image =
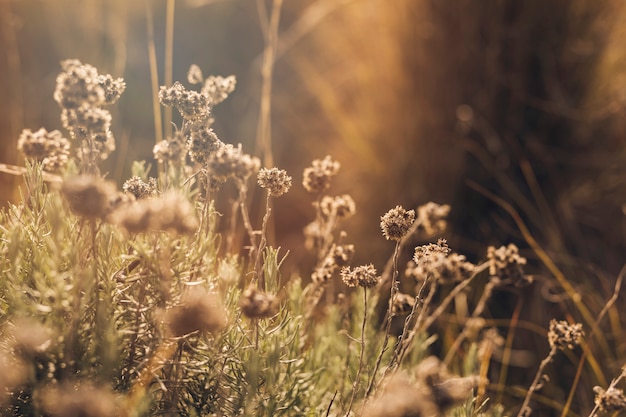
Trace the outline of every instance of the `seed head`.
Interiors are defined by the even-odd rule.
[[[77,108],[84,104],[91,106],[99,106],[105,103],[105,90],[100,84],[96,68],[88,64],[82,64],[79,60],[72,59],[61,62],[62,71],[57,77],[54,98],[62,109],[72,109]]]
[[[567,349],[572,350],[576,346],[580,344],[581,340],[584,335],[584,331],[582,329],[582,324],[578,323],[571,325],[566,321],[559,321],[552,319],[549,326],[548,339],[551,348],[557,348],[561,350],[565,350]]]
[[[337,173],[340,167],[340,163],[327,156],[322,160],[314,160],[311,167],[305,168],[303,175],[303,185],[306,190],[312,193],[321,193],[330,187],[330,181]]]
[[[61,188],[61,192],[68,202],[71,210],[76,214],[89,219],[104,219],[111,211],[113,207],[113,202],[117,197],[117,192],[114,184],[99,177],[87,175],[81,175],[66,179]]]
[[[203,123],[192,123],[189,130],[187,142],[187,147],[189,154],[191,160],[203,166],[207,165],[209,160],[224,144],[217,136],[212,129],[208,127]]]
[[[278,310],[278,303],[276,298],[274,295],[268,294],[260,290],[255,286],[251,284],[244,292],[240,300],[240,307],[242,312],[246,317],[254,319],[267,318],[274,316]]]
[[[322,211],[326,216],[330,216],[334,215],[338,218],[348,218],[353,216],[356,212],[355,202],[350,195],[344,194],[336,197],[324,196],[320,202],[320,206]]]
[[[292,177],[287,175],[286,171],[275,168],[261,168],[257,176],[259,186],[265,189],[267,189],[270,195],[276,197],[280,196],[288,192],[292,185]]]
[[[192,64],[189,69],[187,75],[187,80],[190,84],[194,85],[197,84],[201,84],[204,80],[202,72],[199,66],[195,64]]]
[[[225,180],[229,178],[233,178],[240,181],[245,181],[251,175],[259,170],[260,164],[260,159],[243,153],[240,143],[235,149],[230,143],[219,148],[215,153],[211,155],[208,161],[208,168],[210,173],[219,180]]]
[[[225,77],[217,76],[209,76],[204,82],[201,92],[208,99],[209,103],[213,106],[218,104],[225,100],[235,89],[236,85],[236,77],[233,75]]]
[[[519,255],[519,250],[515,244],[510,244],[507,246],[502,246],[497,249],[493,246],[488,246],[487,259],[489,263],[489,274],[493,277],[498,277],[501,281],[511,282],[517,285],[522,285],[529,282],[530,279],[524,275],[523,267],[527,262],[526,258]]]
[[[189,290],[182,296],[180,305],[169,309],[165,314],[165,321],[172,336],[179,337],[195,332],[206,333],[206,332],[215,333],[223,329],[227,325],[226,313],[218,297],[214,293],[209,293],[202,289],[194,289]]]
[[[50,132],[41,127],[38,131],[33,132],[29,129],[24,129],[21,134],[18,140],[17,149],[24,154],[25,157],[42,163],[45,170],[49,172],[58,172],[63,170],[67,164],[70,151],[70,145],[68,140],[62,136],[61,132],[54,130]]]
[[[415,248],[413,260],[415,264],[409,272],[409,274],[414,276],[418,281],[422,281],[431,277],[436,280],[442,283],[450,283],[462,281],[471,275],[475,267],[472,263],[466,261],[465,256],[451,252],[445,239],[439,239],[437,244],[431,244],[419,246]]]
[[[107,74],[108,75],[99,75],[97,78],[98,83],[104,91],[104,102],[103,104],[107,105],[115,103],[119,98],[126,88],[126,84],[122,78],[114,79],[111,75]]]
[[[349,287],[355,287],[360,286],[364,288],[371,288],[376,286],[380,280],[376,270],[372,264],[367,264],[369,265],[358,266],[353,269],[349,267],[342,267],[341,272],[341,276],[344,283]]]
[[[388,211],[385,215],[381,216],[381,221],[380,225],[384,236],[387,240],[393,240],[400,241],[406,234],[415,220],[415,210],[406,210],[400,206],[396,206],[395,208]]]
[[[613,387],[609,387],[606,391],[599,386],[595,386],[593,390],[596,394],[594,402],[602,412],[611,412],[626,410],[626,397],[622,391],[624,390]]]
[[[129,179],[125,181],[122,188],[125,193],[133,195],[137,199],[141,199],[155,196],[157,193],[157,182],[155,178],[149,178],[147,183],[137,176],[134,176]]]
[[[429,202],[423,205],[422,205],[417,208],[417,217],[416,221],[418,224],[418,230],[425,236],[429,237],[438,235],[444,232],[447,227],[447,218],[450,211],[450,206],[446,204],[440,205],[433,202]]]
[[[170,87],[161,86],[158,94],[160,103],[165,106],[174,106],[185,120],[198,121],[209,119],[210,114],[210,104],[208,98],[204,95],[198,92],[191,90],[187,90],[180,82],[176,82]]]

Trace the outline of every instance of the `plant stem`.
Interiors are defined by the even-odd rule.
[[[532,410],[528,405],[533,393],[539,389],[541,385],[540,381],[543,375],[543,371],[546,366],[551,362],[552,362],[558,351],[558,347],[554,346],[556,347],[552,347],[547,357],[543,359],[536,374],[532,383],[527,393],[523,403],[517,416],[518,417],[525,417],[529,416]]]
[[[346,417],[349,417],[351,411],[354,403],[359,386],[360,382],[360,377],[362,370],[363,366],[363,362],[365,347],[365,335],[367,315],[367,288],[363,287],[364,301],[364,314],[361,328],[360,349],[359,362],[357,371],[353,385],[353,389],[352,394],[346,415]]]

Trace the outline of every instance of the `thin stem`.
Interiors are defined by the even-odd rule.
[[[551,349],[547,357],[543,359],[536,374],[532,383],[527,393],[523,403],[517,416],[518,417],[525,417],[529,415],[532,410],[528,405],[533,394],[533,393],[539,389],[541,385],[540,381],[543,375],[543,371],[548,364],[552,362],[558,351],[558,347],[554,346]]]
[[[367,288],[363,287],[364,301],[364,314],[361,328],[360,349],[359,362],[357,371],[353,385],[353,389],[352,394],[346,415],[346,417],[349,417],[351,411],[353,406],[360,383],[360,376],[362,371],[365,347],[365,335],[367,315]]]
[[[166,9],[166,22],[165,53],[164,81],[166,87],[170,87],[173,82],[173,48],[174,30],[175,0],[167,0]],[[172,106],[167,106],[164,111],[164,123],[165,137],[172,137]]]
[[[256,233],[253,228],[251,223],[247,206],[247,186],[245,181],[238,181],[239,197],[239,205],[243,220],[244,226],[248,234],[250,241],[250,250],[249,255],[251,261],[257,246],[256,243]]]
[[[150,0],[145,0],[146,10],[148,45],[149,60],[152,92],[152,98],[154,122],[155,136],[156,144],[163,140],[161,111],[160,104],[158,98],[158,92],[159,88],[158,83],[158,69],[156,55],[155,39],[154,32],[153,15]]]
[[[267,242],[266,235],[268,222],[271,212],[270,201],[271,203],[271,195],[268,191],[266,198],[265,214],[263,218],[262,224],[261,235],[259,245],[257,249],[254,267],[254,275],[253,279],[256,279],[258,283],[258,288],[263,291],[265,289],[265,285],[264,274],[260,270],[260,262],[263,250],[264,250]]]
[[[394,249],[392,282],[391,285],[390,296],[387,313],[387,317],[385,329],[385,334],[382,347],[376,362],[366,393],[366,398],[370,395],[375,386],[376,375],[384,354],[387,349],[387,345],[389,340],[392,321],[394,316],[393,313],[393,307],[398,289],[398,281],[397,283],[398,270],[397,266],[399,254],[400,240],[398,240]]]

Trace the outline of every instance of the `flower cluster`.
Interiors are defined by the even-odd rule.
[[[445,239],[439,239],[437,243],[419,246],[415,248],[413,260],[415,264],[409,272],[419,281],[432,278],[442,283],[451,283],[461,281],[469,277],[472,273],[475,267],[472,263],[466,261],[465,256],[451,252]]]
[[[220,140],[212,129],[205,123],[190,123],[187,129],[187,147],[191,161],[199,164],[203,166],[207,165],[210,158],[217,151],[225,144]]]
[[[548,339],[551,348],[557,348],[561,350],[565,350],[567,349],[572,350],[575,346],[579,345],[584,334],[582,328],[582,324],[578,323],[572,325],[565,321],[559,321],[552,319],[549,326]]]
[[[41,128],[37,131],[33,132],[29,129],[24,129],[21,134],[18,140],[17,149],[24,154],[25,157],[42,163],[45,170],[51,172],[59,172],[64,169],[68,161],[70,146],[69,142],[57,129],[49,132],[45,128]]]
[[[354,245],[349,244],[347,245],[341,245],[333,244],[333,245],[318,267],[314,271],[312,275],[312,280],[317,283],[324,283],[330,280],[335,270],[340,267],[344,267],[348,265],[354,255],[355,250]]]
[[[219,76],[210,76],[204,80],[204,84],[201,90],[202,94],[207,97],[211,105],[215,105],[220,103],[226,99],[235,89],[236,85],[236,77],[233,75],[225,77]]]
[[[429,202],[423,205],[422,205],[417,208],[417,217],[416,221],[418,230],[422,235],[430,237],[438,235],[445,231],[447,227],[447,217],[450,211],[450,206],[446,204],[440,205],[433,202]]]
[[[185,120],[196,121],[202,121],[210,118],[210,104],[208,98],[204,95],[195,91],[186,89],[180,82],[176,82],[170,87],[161,86],[158,96],[160,103],[165,106],[174,106]]]
[[[124,192],[133,195],[137,199],[141,199],[151,197],[157,195],[157,182],[155,178],[149,178],[147,183],[137,176],[134,176],[129,179],[125,181],[122,188]]]
[[[380,281],[380,276],[377,275],[377,271],[371,263],[367,265],[364,265],[353,268],[346,266],[341,268],[341,276],[343,283],[349,287],[355,287],[359,286],[365,288],[371,288],[376,286]]]
[[[356,212],[356,206],[354,201],[350,195],[346,194],[333,197],[329,196],[325,196],[321,199],[320,204],[321,211],[327,216],[335,216],[338,218],[348,218],[353,216]]]
[[[292,185],[292,177],[287,175],[286,171],[275,168],[262,168],[258,173],[257,177],[259,186],[265,189],[267,189],[270,195],[276,197],[280,196],[288,192]]]
[[[493,246],[488,246],[487,257],[489,265],[489,274],[493,277],[497,277],[503,281],[510,281],[519,285],[527,282],[528,278],[524,274],[522,266],[526,264],[527,259],[519,255],[519,250],[516,245],[510,243],[507,247],[503,246],[497,249]]]
[[[622,389],[620,389],[613,387],[609,387],[606,391],[599,386],[595,386],[593,390],[596,394],[594,402],[602,412],[612,412],[626,410],[626,397]]]
[[[315,193],[320,193],[326,190],[330,187],[330,180],[338,173],[340,166],[340,162],[333,160],[330,156],[326,156],[323,160],[314,160],[311,167],[305,168],[303,172],[303,186],[308,192]]]
[[[83,171],[96,172],[95,161],[99,159],[106,159],[115,148],[115,141],[110,130],[111,118],[109,111],[102,108],[102,106],[113,104],[121,95],[125,89],[125,83],[122,78],[115,79],[108,75],[100,75],[94,66],[83,64],[78,60],[72,59],[60,62],[63,70],[57,77],[54,98],[62,109],[61,119],[64,126],[70,133],[71,138],[80,140],[77,156],[82,164]]]
[[[388,211],[385,215],[381,216],[381,221],[380,225],[383,234],[386,239],[399,241],[404,237],[411,227],[415,219],[415,210],[406,210],[400,206],[396,206],[395,208]]]
[[[240,143],[237,148],[230,144],[227,144],[220,147],[215,153],[211,155],[208,161],[208,168],[210,173],[218,180],[225,180],[229,178],[233,178],[239,181],[245,181],[251,175],[259,170],[260,164],[260,159],[243,153]]]

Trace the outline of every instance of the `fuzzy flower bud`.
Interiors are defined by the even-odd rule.
[[[396,206],[395,208],[388,211],[385,215],[381,216],[381,221],[380,225],[384,236],[387,240],[393,240],[400,241],[408,231],[415,220],[415,210],[406,210],[400,206]]]
[[[371,288],[376,286],[380,280],[376,270],[372,264],[367,264],[369,265],[358,266],[353,269],[349,267],[343,267],[341,270],[341,276],[344,284],[350,287],[355,287],[360,286],[364,288]]]
[[[275,168],[268,169],[263,167],[258,173],[257,177],[259,186],[265,189],[267,189],[270,195],[276,197],[280,196],[288,192],[292,185],[292,177],[287,175],[286,171]]]

